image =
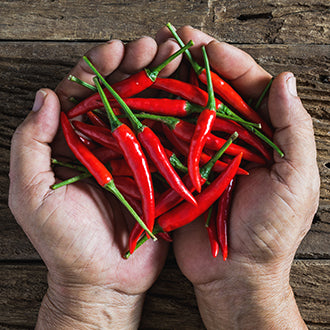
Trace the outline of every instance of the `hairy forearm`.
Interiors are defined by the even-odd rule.
[[[109,328],[120,329],[137,329],[139,325],[142,310],[144,295],[130,295],[111,289],[106,289],[98,287],[81,287],[54,289],[49,287],[40,307],[36,329],[105,329]]]
[[[255,284],[249,283],[243,280],[234,281],[228,285],[215,281],[206,285],[199,285],[195,290],[199,308],[204,323],[207,329],[272,329],[276,330],[291,329],[307,329],[307,328],[300,314],[291,288],[288,282],[274,285],[260,284],[262,283]]]

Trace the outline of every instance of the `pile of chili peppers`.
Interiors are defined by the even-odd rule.
[[[236,176],[249,174],[243,166],[250,162],[264,165],[271,161],[273,148],[283,157],[282,151],[272,142],[272,130],[232,87],[211,70],[205,48],[201,48],[204,60],[205,68],[200,66],[193,58],[189,50],[192,40],[185,46],[169,23],[169,28],[182,48],[156,68],[143,70],[110,86],[88,59],[83,57],[95,74],[94,87],[73,76],[68,78],[96,92],[78,103],[66,113],[61,112],[61,127],[68,145],[80,164],[64,163],[54,159],[53,164],[71,167],[82,173],[55,185],[53,189],[90,177],[94,178],[100,186],[114,194],[125,206],[137,221],[130,234],[128,250],[126,258],[150,237],[155,240],[159,237],[171,242],[170,232],[189,223],[203,214],[210,242],[212,255],[216,257],[220,250],[225,261],[228,254],[228,224],[231,202],[235,186]],[[186,54],[190,67],[190,76],[187,82],[172,78],[161,78],[157,75],[169,62],[182,53]],[[160,98],[143,98],[140,93],[148,89],[161,90],[164,95]],[[259,104],[270,85],[268,85],[257,104]]]

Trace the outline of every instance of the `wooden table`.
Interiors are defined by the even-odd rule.
[[[157,30],[170,20],[176,27],[189,24],[206,32],[221,40],[234,44],[251,54],[261,65],[274,75],[286,70],[294,72],[298,80],[298,91],[305,106],[314,120],[320,174],[322,182],[319,208],[310,231],[299,248],[292,269],[291,280],[300,310],[310,329],[330,329],[329,308],[329,208],[330,204],[329,187],[330,150],[329,129],[329,57],[330,53],[329,40],[329,2],[325,0],[304,0],[299,2],[291,0],[265,1],[231,1],[169,0],[101,1],[43,0],[35,1],[12,0],[0,2],[0,69],[1,78],[0,97],[1,104],[0,123],[0,190],[1,194],[0,253],[0,329],[33,329],[41,300],[46,288],[46,268],[27,238],[15,221],[7,206],[10,141],[14,130],[30,111],[36,90],[42,87],[54,88],[83,53],[94,44],[115,38],[127,41],[146,35],[153,36]],[[191,286],[178,269],[171,253],[165,267],[158,280],[148,293],[141,325],[141,329],[198,329],[203,328]]]

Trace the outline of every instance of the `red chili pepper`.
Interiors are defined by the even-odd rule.
[[[158,218],[158,223],[164,232],[169,232],[185,225],[191,222],[206,211],[221,195],[227,186],[234,177],[236,173],[242,158],[242,153],[241,155],[236,156],[233,160],[228,166],[206,189],[196,196],[196,200],[198,204],[197,207],[187,202],[184,202]]]
[[[192,67],[191,66],[189,73],[189,83],[195,86],[198,86],[199,88],[199,82],[198,77],[196,73]]]
[[[270,128],[262,119],[242,98],[234,89],[217,74],[211,71],[211,76],[214,87],[215,92],[221,96],[222,98],[234,108],[250,120],[257,123],[261,123],[263,131],[270,137],[272,136],[272,131]],[[199,65],[193,58],[189,50],[186,50],[185,53],[188,59],[196,73],[198,77],[203,83],[208,84],[208,80],[207,78],[208,74],[206,66],[204,68]],[[169,22],[167,26],[172,33],[182,48],[183,42],[173,28]]]
[[[235,182],[234,178],[227,187],[219,199],[218,206],[218,210],[216,218],[217,237],[220,243],[221,250],[222,252],[223,260],[226,260],[228,255],[228,223],[231,203]]]
[[[112,136],[116,139],[125,159],[132,171],[141,194],[143,211],[143,217],[146,225],[149,230],[152,231],[154,224],[154,213],[155,209],[153,184],[147,160],[144,154],[141,146],[132,130],[126,125],[119,121],[119,120],[115,115],[112,110],[97,78],[95,76],[94,81],[108,115],[111,128]]]
[[[97,145],[92,141],[88,139],[83,136],[79,135],[79,139],[91,150],[95,150],[93,149],[97,148]]]
[[[123,196],[116,187],[113,181],[113,178],[111,174],[108,170],[95,156],[80,140],[78,136],[74,131],[65,113],[61,112],[60,119],[63,133],[69,147],[75,156],[87,169],[100,185],[104,188],[108,190],[116,196],[125,206],[133,216],[140,224],[147,231],[151,237],[155,238],[151,231],[149,230],[138,215],[132,208],[128,203]]]
[[[117,141],[112,134],[111,130],[108,128],[91,125],[80,121],[74,120],[72,122],[73,125],[77,130],[96,142],[107,148],[111,149],[116,152],[122,154],[121,148],[120,147]]]
[[[171,187],[192,204],[196,205],[196,201],[192,195],[182,182],[179,176],[173,168],[159,139],[155,133],[148,127],[143,125],[136,117],[131,110],[122,99],[98,72],[90,62],[89,65],[100,79],[116,100],[127,115],[134,129],[137,133],[137,137],[156,167],[157,167],[160,173],[165,179]],[[105,104],[106,109],[111,108],[107,100]]]
[[[259,151],[265,158],[265,159],[270,160],[271,156],[270,152],[262,142],[262,141],[254,136],[248,131],[243,127],[237,123],[226,119],[220,118],[216,118],[216,119],[213,125],[213,129],[214,131],[218,131],[225,132],[231,134],[236,131],[239,135],[239,138],[253,147]]]
[[[109,148],[102,146],[99,147],[93,150],[93,152],[96,157],[103,163],[105,163],[109,161],[110,160],[118,159],[122,158],[122,153],[117,152]]]
[[[181,140],[171,131],[167,125],[163,124],[163,129],[164,133],[169,141],[176,147],[183,156],[187,156],[189,151],[189,146],[186,142]],[[215,172],[221,172],[226,169],[228,165],[226,162],[220,161],[218,160],[215,164],[213,168],[214,173]],[[211,158],[212,157],[206,154],[207,153],[203,153],[201,154],[200,163],[201,165],[205,165]],[[248,175],[247,171],[241,168],[239,168],[237,174],[240,175]]]
[[[122,194],[131,196],[133,198],[137,200],[141,200],[141,197],[140,192],[137,186],[135,181],[130,177],[126,176],[113,176],[114,181],[116,186],[121,192]]]
[[[92,123],[96,126],[108,128],[108,125],[98,116],[92,111],[91,110],[87,112],[87,116]]]
[[[155,216],[156,218],[174,207],[179,204],[182,200],[175,191],[169,189],[161,194],[157,200],[155,212]],[[218,160],[223,154],[223,153],[228,146],[237,137],[234,133],[223,147],[219,151],[200,169],[201,179],[202,186],[208,179],[211,172],[214,168]],[[195,189],[188,174],[183,177],[183,182],[192,193]]]
[[[184,50],[188,48],[194,44],[191,40],[188,44],[165,60],[165,61],[155,68],[151,69],[146,69],[134,74],[127,78],[113,85],[113,89],[119,94],[123,97],[129,97],[137,94],[141,92],[151,86],[154,82],[160,71],[170,62],[175,58],[184,52]],[[99,95],[99,93],[95,93],[78,104],[70,110],[68,112],[68,117],[73,118],[77,116],[87,112],[87,111],[99,108],[103,106],[103,103]],[[104,91],[107,97],[111,97],[111,93],[106,89]],[[84,58],[87,63],[88,59],[85,57]]]
[[[209,209],[209,211],[204,213],[205,223],[206,228],[208,233],[209,241],[210,243],[212,256],[216,258],[219,252],[219,244],[217,236],[217,231],[215,219],[216,215],[216,209],[213,204],[213,206]]]

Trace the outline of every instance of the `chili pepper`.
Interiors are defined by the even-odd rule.
[[[110,160],[118,159],[122,158],[122,153],[117,152],[109,148],[102,146],[99,147],[93,150],[94,155],[98,158],[104,163],[108,162]]]
[[[265,159],[269,160],[271,159],[271,155],[269,151],[261,141],[259,138],[255,138],[249,131],[237,123],[236,123],[232,121],[221,118],[216,118],[216,119],[213,125],[213,129],[214,131],[218,131],[225,132],[231,134],[235,131],[237,131],[239,135],[239,138],[253,147],[259,151],[265,158]]]
[[[137,137],[158,170],[172,188],[192,204],[196,205],[195,199],[183,183],[181,179],[172,166],[160,141],[156,134],[148,127],[143,125],[134,115],[129,107],[125,103],[123,100],[112,88],[93,66],[90,62],[87,62],[97,76],[101,79],[103,83],[120,105],[127,115],[134,129],[137,133]]]
[[[193,45],[193,41],[191,41],[181,49],[169,57],[163,62],[158,66],[152,69],[145,69],[121,81],[114,84],[113,87],[114,90],[123,97],[129,97],[137,94],[141,92],[151,86],[154,82],[160,71],[170,62],[175,58],[184,52],[185,49],[187,49]],[[68,117],[72,118],[87,112],[87,111],[102,107],[102,101],[98,93],[96,93],[85,99],[74,107],[68,112]],[[111,97],[111,93],[106,89],[104,91],[107,97]],[[84,57],[85,61],[87,58],[85,55]]]
[[[164,124],[163,125],[163,130],[166,136],[171,143],[175,146],[176,146],[183,156],[187,156],[189,151],[189,146],[186,142],[179,139],[169,128],[169,127]],[[215,164],[213,168],[213,171],[217,172],[221,172],[225,169],[227,168],[228,164],[222,161],[218,160]],[[207,163],[211,158],[212,157],[202,152],[200,160],[201,165],[203,165]],[[248,175],[247,171],[241,168],[239,168],[237,174],[240,175]]]
[[[92,141],[88,139],[83,136],[79,135],[79,138],[83,144],[84,143],[90,150],[95,150],[93,149],[97,148],[97,145]]]
[[[212,207],[208,210],[209,211],[204,213],[205,222],[205,226],[207,230],[210,244],[211,248],[211,252],[213,257],[216,258],[219,252],[219,244],[217,236],[216,224],[215,219],[216,213],[216,209],[213,204]]]
[[[192,67],[191,67],[189,71],[189,83],[191,84],[199,87],[199,81],[196,73]]]
[[[128,203],[116,187],[113,181],[113,178],[111,174],[107,169],[94,155],[80,140],[77,135],[74,131],[65,113],[61,111],[60,119],[63,133],[69,147],[77,159],[82,163],[101,186],[115,195],[128,210],[132,215],[149,234],[152,238],[156,239],[152,233],[143,222],[141,219]]]
[[[194,132],[196,129],[195,125],[181,119],[169,116],[165,116],[146,114],[137,114],[136,117],[153,119],[165,123],[177,137],[186,142],[191,142],[193,138]],[[234,144],[233,144],[227,149],[226,153],[233,155],[237,155],[238,153],[243,152],[243,159],[257,163],[264,164],[265,162],[263,158],[244,147]],[[208,132],[204,138],[205,140],[205,147],[214,150],[218,150],[225,141],[225,140],[212,134],[213,133]]]
[[[137,186],[135,181],[130,177],[124,176],[113,176],[113,179],[117,188],[122,192],[122,194],[128,195],[137,200],[141,200],[141,197],[140,192]]]
[[[221,195],[227,186],[236,174],[238,168],[242,158],[242,154],[236,156],[224,171],[204,190],[196,196],[196,198],[198,205],[197,207],[185,201],[166,213],[162,215],[158,218],[158,224],[164,232],[169,232],[185,225],[191,222],[206,211]]]
[[[91,125],[80,121],[74,120],[72,122],[73,125],[77,130],[96,142],[107,148],[111,149],[116,152],[122,154],[122,150],[119,145],[117,139],[113,136],[112,131],[108,128]]]
[[[233,88],[218,75],[214,72],[210,72],[215,92],[218,94],[228,103],[235,109],[245,116],[248,119],[257,123],[261,123],[262,129],[269,137],[272,137],[272,130],[266,123],[242,98]],[[203,83],[208,84],[207,74],[208,75],[206,65],[203,69],[193,58],[189,50],[186,50],[185,53],[189,62],[190,62],[198,77]],[[170,30],[174,36],[182,48],[183,42],[173,28],[169,22],[167,26]]]
[[[216,220],[217,236],[220,243],[221,250],[222,252],[223,260],[226,260],[228,255],[228,224],[231,202],[232,196],[235,183],[235,179],[232,179],[228,186],[220,197],[218,203],[218,211],[216,216]]]
[[[157,200],[155,212],[155,216],[156,218],[169,210],[179,204],[182,200],[175,191],[169,189],[162,194],[160,196]],[[218,160],[223,154],[228,147],[237,137],[237,133],[231,136],[226,142],[222,148],[220,148],[216,154],[200,169],[201,179],[202,186],[208,179],[210,174]],[[189,190],[193,192],[195,189],[190,179],[189,175],[184,175],[183,180]]]
[[[154,213],[155,209],[153,185],[151,176],[147,160],[135,135],[131,129],[126,125],[119,121],[113,112],[103,91],[97,77],[94,77],[94,82],[99,92],[108,116],[110,124],[112,136],[116,139],[122,151],[124,157],[129,166],[132,170],[135,179],[141,194],[143,213],[143,218],[148,229],[152,231],[154,224]]]
[[[87,112],[87,116],[92,123],[97,126],[102,127],[108,128],[108,125],[98,116],[92,111],[91,110]]]

